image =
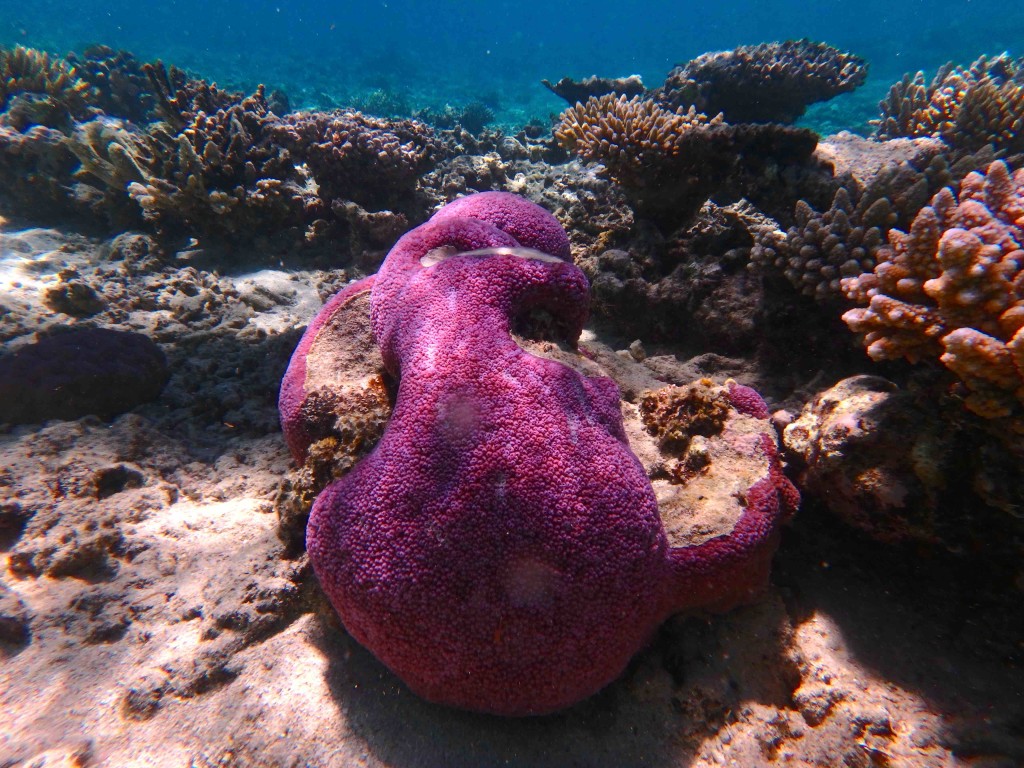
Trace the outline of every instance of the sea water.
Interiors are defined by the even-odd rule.
[[[804,121],[813,127],[835,129],[837,109],[852,128],[862,128],[875,114],[877,101],[905,72],[932,71],[949,59],[965,65],[981,54],[1020,53],[1024,34],[1024,4],[1002,0],[865,0],[689,2],[675,0],[623,3],[609,0],[522,2],[376,0],[360,3],[290,0],[130,2],[115,0],[75,2],[39,0],[32,2],[0,2],[0,45],[20,44],[63,54],[96,43],[131,51],[141,60],[163,59],[223,86],[249,92],[258,82],[287,92],[295,109],[345,106],[373,91],[385,91],[400,110],[482,102],[495,112],[498,122],[510,127],[559,112],[565,104],[540,84],[541,78],[641,75],[647,88],[657,87],[673,66],[705,52],[764,42],[808,37],[865,57],[872,68],[865,88],[811,111]],[[816,125],[824,109],[831,113],[826,125]]]

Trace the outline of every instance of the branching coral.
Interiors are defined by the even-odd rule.
[[[81,78],[93,88],[90,104],[100,109],[108,116],[126,119],[140,124],[155,119],[156,100],[151,83],[144,70],[143,65],[128,51],[117,51],[105,45],[94,45],[86,48],[81,55],[72,53],[67,56],[67,61],[74,66]]]
[[[288,116],[273,128],[273,139],[291,152],[296,161],[306,162],[316,181],[321,197],[329,207],[333,202],[351,200],[372,211],[387,209],[403,211],[411,207],[417,178],[430,169],[443,150],[430,127],[415,120],[387,120],[349,111],[334,113],[301,113]]]
[[[692,107],[687,111],[665,109],[654,101],[637,96],[628,99],[625,95],[608,94],[594,97],[565,111],[553,133],[560,145],[586,160],[602,162],[614,180],[626,187],[637,188],[652,182],[666,164],[681,157],[685,151],[689,132],[698,127],[723,123],[721,116],[709,119]]]
[[[10,49],[0,48],[0,109],[11,110],[13,99],[19,99],[24,102],[40,102],[31,107],[32,117],[31,122],[47,125],[51,127],[63,127],[70,122],[70,117],[82,117],[85,113],[90,90],[89,84],[79,76],[75,68],[62,59],[52,58],[48,53],[20,46]],[[27,127],[15,120],[14,127],[21,128]]]
[[[958,196],[943,188],[917,216],[908,233],[893,229],[889,234],[890,247],[880,252],[880,260],[873,272],[843,281],[843,289],[853,302],[864,305],[846,312],[843,318],[853,331],[863,335],[868,354],[875,360],[906,358],[912,362],[936,357],[962,380],[967,387],[966,406],[986,418],[1011,416],[1024,405],[1024,244],[1024,170],[1011,174],[1004,162],[994,162],[985,174],[973,173],[963,179]]]
[[[849,176],[843,177],[828,210],[818,211],[803,199],[796,204],[793,224],[783,236],[772,232],[751,251],[752,262],[758,266],[770,265],[783,272],[789,281],[803,293],[821,301],[843,300],[840,281],[872,270],[877,262],[879,251],[887,246],[887,234],[892,227],[908,227],[917,213],[940,188],[956,183],[972,170],[993,160],[991,151],[965,156],[954,162],[931,147],[908,159],[886,164],[872,176],[866,185]]]
[[[656,94],[657,101],[670,109],[695,106],[697,110],[710,114],[721,112],[729,122],[768,122],[791,123],[803,114],[808,105],[853,90],[865,81],[868,67],[865,59],[824,44],[802,40],[739,47],[731,51],[705,54],[673,70]]]
[[[881,116],[876,123],[876,136],[882,139],[929,136],[940,137],[955,150],[975,151],[987,144],[1012,152],[1024,152],[1024,68],[1019,61],[1004,54],[990,59],[982,56],[965,69],[950,62],[940,68],[934,78],[926,85],[924,72],[905,75],[902,81],[893,85],[886,99],[880,103]]]
[[[736,185],[737,180],[755,175],[768,164],[787,165],[803,163],[811,156],[817,140],[813,133],[783,126],[767,125],[726,125],[720,114],[710,119],[694,109],[670,111],[648,98],[607,95],[592,98],[565,111],[554,131],[555,138],[564,147],[586,160],[602,162],[609,176],[628,192],[639,209],[652,218],[674,224],[686,219],[717,190]]]
[[[270,134],[278,119],[269,111],[262,86],[248,98],[230,95],[201,81],[187,81],[179,91],[160,90],[158,108],[164,119],[142,134],[116,121],[102,120],[84,124],[73,135],[68,144],[83,164],[78,174],[80,182],[98,185],[107,198],[119,199],[125,190],[141,209],[144,217],[164,232],[181,225],[200,238],[251,237],[290,227],[302,227],[312,216],[308,208],[319,203],[287,150],[274,142]],[[178,78],[176,72],[146,66],[152,80],[165,86]],[[203,106],[224,105],[208,113]]]

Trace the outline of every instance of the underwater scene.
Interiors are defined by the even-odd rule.
[[[572,767],[1013,768],[1024,761],[1024,4],[985,0],[685,3],[251,2],[73,2],[0,3],[0,768]]]

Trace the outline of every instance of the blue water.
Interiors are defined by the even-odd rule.
[[[859,97],[849,97],[849,111],[873,110],[878,96],[906,71],[931,70],[950,59],[966,63],[982,53],[1024,53],[1024,3],[1001,0],[868,0],[861,2],[689,2],[664,0],[635,4],[597,0],[586,4],[561,0],[538,2],[418,2],[388,0],[359,4],[328,3],[311,0],[135,3],[113,0],[78,2],[0,2],[0,45],[17,43],[64,53],[95,42],[130,50],[142,59],[162,58],[224,85],[247,89],[260,81],[286,90],[296,107],[328,107],[378,87],[401,95],[414,107],[483,100],[509,120],[543,117],[565,106],[538,83],[541,77],[641,74],[649,88],[659,85],[671,66],[707,51],[788,38],[810,37],[865,56],[871,62],[871,79]]]

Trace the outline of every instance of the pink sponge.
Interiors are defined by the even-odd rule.
[[[685,607],[729,602],[763,576],[780,514],[781,477],[762,480],[737,526],[738,537],[724,536],[687,549],[685,556],[669,547],[650,481],[626,441],[616,385],[609,378],[589,378],[558,362],[526,353],[511,336],[515,320],[542,309],[570,343],[576,343],[587,315],[588,283],[568,258],[568,242],[556,219],[542,209],[510,194],[486,193],[456,201],[398,241],[372,284],[371,323],[388,369],[400,380],[392,418],[374,451],[321,493],[314,504],[307,529],[307,546],[316,574],[347,629],[417,692],[432,701],[504,715],[542,714],[573,704],[612,681],[666,616]],[[743,572],[748,561],[756,566],[754,576]]]

